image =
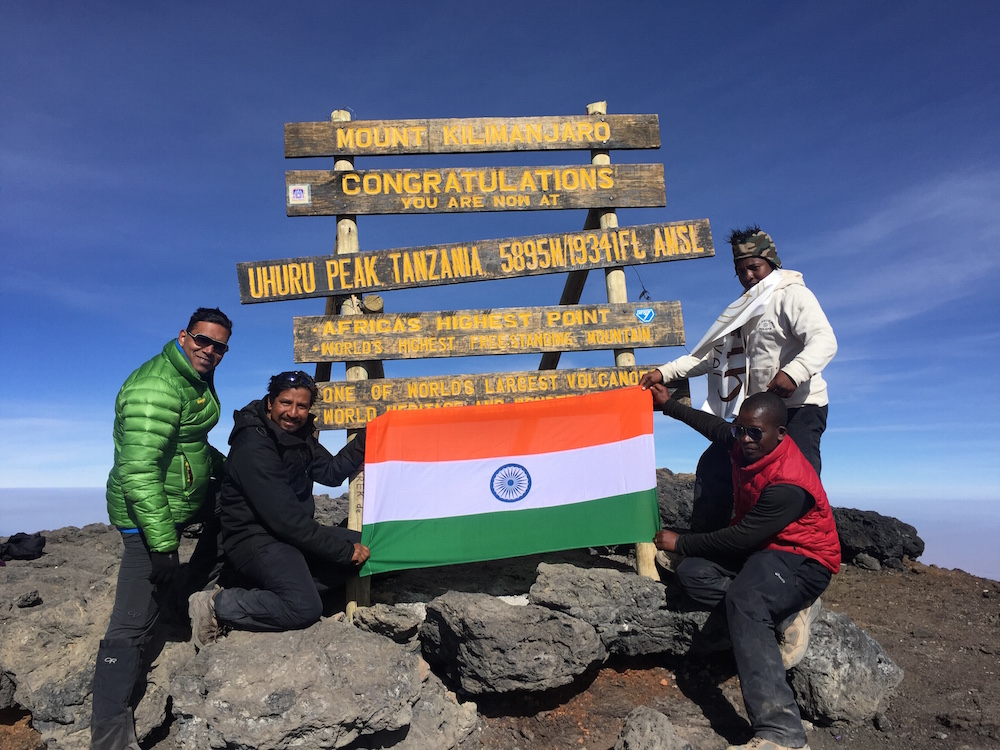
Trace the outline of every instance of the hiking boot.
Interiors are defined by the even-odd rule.
[[[822,608],[821,599],[817,599],[810,606],[798,612],[790,624],[783,632],[780,647],[783,667],[787,670],[795,666],[802,661],[808,648],[811,624],[817,619]]]
[[[730,745],[727,750],[811,750],[807,744],[801,748],[793,748],[759,737],[754,737],[748,743],[739,745]]]
[[[202,650],[208,643],[214,643],[220,635],[220,627],[216,618],[214,602],[217,595],[222,589],[217,585],[210,590],[196,592],[190,596],[188,609],[192,627],[192,640],[197,649]]]
[[[658,550],[655,555],[655,563],[668,572],[675,573],[677,565],[684,559],[684,556],[674,552],[670,552],[663,550]]]

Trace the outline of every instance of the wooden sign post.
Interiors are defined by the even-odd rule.
[[[238,263],[240,296],[244,304],[316,297],[327,297],[325,316],[294,318],[295,361],[315,362],[320,395],[314,408],[318,429],[359,429],[384,411],[553,398],[638,384],[633,348],[684,344],[679,302],[628,302],[623,266],[705,257],[715,254],[707,218],[620,228],[616,208],[665,206],[663,164],[611,164],[609,149],[660,147],[658,119],[655,115],[607,115],[605,102],[597,102],[582,116],[353,121],[345,110],[334,111],[329,122],[285,124],[285,157],[335,157],[333,170],[289,170],[286,174],[286,211],[289,216],[337,216],[336,254]],[[548,210],[590,208],[583,231],[359,252],[357,214],[438,214],[468,212]],[[558,306],[500,308],[385,314],[381,296],[384,291],[564,272],[569,274]],[[574,150],[591,150],[589,165],[355,169],[354,156]],[[540,370],[384,379],[382,360],[525,353],[542,353]],[[610,348],[615,354],[614,366],[556,370],[560,352]],[[588,271],[604,268],[607,304],[578,305]],[[348,527],[360,531],[363,506],[363,472],[350,485]],[[368,579],[353,581],[348,592],[348,615],[369,600]],[[652,544],[637,544],[637,572],[656,578]],[[332,361],[346,362],[345,381],[330,380]]]

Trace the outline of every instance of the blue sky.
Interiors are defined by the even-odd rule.
[[[996,43],[998,3],[590,2],[266,3],[260,2],[0,2],[0,314],[3,320],[0,407],[0,488],[101,486],[110,467],[113,400],[123,379],[178,332],[195,306],[218,305],[235,320],[232,347],[216,378],[226,414],[262,394],[269,374],[292,367],[292,316],[323,314],[321,300],[239,306],[236,262],[331,253],[335,219],[285,217],[284,170],[330,167],[330,161],[283,159],[283,123],[324,120],[334,108],[351,109],[356,119],[582,114],[589,102],[606,99],[610,113],[658,113],[663,146],[657,151],[614,151],[612,161],[665,164],[667,208],[619,210],[621,225],[709,217],[719,255],[711,259],[647,266],[628,272],[630,300],[645,286],[655,300],[681,300],[689,346],[740,291],[724,239],[731,228],[756,222],[772,234],[786,267],[803,272],[839,335],[840,351],[826,372],[831,396],[829,427],[823,441],[824,482],[834,503],[932,519],[976,512],[991,522],[1000,492],[1000,441],[993,423],[1000,400],[992,383],[1000,368],[997,277],[1000,270],[1000,57]],[[584,210],[467,215],[359,217],[362,250],[579,229]],[[387,312],[556,304],[562,276],[387,293]],[[587,152],[357,160],[357,167],[586,162]],[[386,363],[388,376],[535,368],[537,356]],[[657,464],[692,471],[704,441],[684,426],[657,417]],[[612,355],[604,352],[563,357],[563,366],[607,365]],[[636,350],[639,364],[659,365],[683,349]],[[591,274],[583,300],[602,301],[601,274]],[[211,438],[223,448],[232,422],[227,415]],[[331,431],[322,440],[335,448],[344,436]]]

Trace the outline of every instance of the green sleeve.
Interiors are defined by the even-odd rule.
[[[181,397],[162,380],[150,380],[134,384],[128,391],[121,405],[122,442],[119,457],[121,482],[128,512],[144,534],[152,550],[160,552],[169,552],[177,549],[179,542],[165,487],[169,467],[176,450],[181,416]]]

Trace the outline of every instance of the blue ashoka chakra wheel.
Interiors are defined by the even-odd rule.
[[[516,502],[524,498],[529,492],[531,485],[531,477],[523,466],[516,464],[507,464],[500,467],[493,475],[491,481],[491,489],[495,497],[502,502]]]

